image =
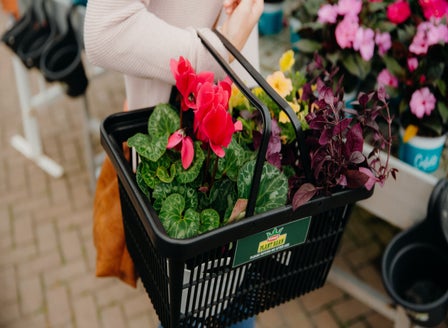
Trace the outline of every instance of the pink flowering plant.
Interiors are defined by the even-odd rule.
[[[448,40],[447,18],[448,14],[448,0],[323,0],[306,2],[296,10],[296,15],[303,20],[302,26],[298,32],[302,39],[295,46],[310,59],[315,51],[326,59],[327,63],[340,67],[344,74],[349,74],[360,78],[360,90],[366,90],[374,84],[385,87],[392,99],[399,104],[396,109],[395,116],[407,129],[406,134],[409,138],[416,134],[437,136],[446,132],[448,117],[446,82],[448,77],[446,65],[448,54],[447,44]]]
[[[393,24],[393,28],[390,32],[392,45],[385,55],[378,69],[377,84],[386,87],[388,92],[398,103],[397,115],[400,119],[400,123],[405,129],[404,142],[418,134],[422,136],[439,136],[446,133],[448,125],[448,95],[447,91],[448,71],[447,67],[448,55],[448,29],[447,25],[448,13],[448,0],[422,0],[416,1],[402,0],[387,5],[387,19]]]
[[[179,101],[178,107],[171,104],[159,104],[153,110],[148,120],[148,133],[138,133],[128,139],[128,145],[136,150],[140,158],[136,173],[136,180],[141,190],[151,201],[168,235],[173,238],[189,238],[245,217],[257,155],[261,143],[264,121],[259,112],[229,79],[216,82],[213,73],[207,72],[196,73],[188,61],[180,56],[179,60],[171,60],[171,70],[176,81]],[[361,112],[345,112],[342,88],[331,89],[334,75],[327,73],[319,60],[312,72],[322,72],[308,81],[303,74],[294,70],[294,51],[287,51],[280,60],[280,70],[268,76],[266,80],[272,87],[292,108],[306,133],[306,143],[309,148],[312,176],[310,181],[298,156],[295,131],[288,116],[260,87],[251,90],[268,108],[271,114],[272,126],[262,171],[254,212],[258,214],[289,204],[296,209],[315,196],[330,194],[334,191],[347,188],[365,188],[369,190],[377,183],[383,184],[390,173],[395,174],[378,156],[378,150],[385,150],[390,155],[390,129],[385,137],[374,121],[381,115],[390,123],[384,91],[364,94],[359,98]],[[375,136],[375,151],[368,156],[363,154],[364,134],[368,130]]]

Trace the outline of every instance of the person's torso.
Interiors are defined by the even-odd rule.
[[[180,27],[211,27],[216,21],[222,9],[222,0],[145,0],[149,10],[172,25]]]

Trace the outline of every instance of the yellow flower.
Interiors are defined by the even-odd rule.
[[[241,92],[235,84],[232,84],[231,95],[230,99],[229,100],[229,107],[232,109],[241,105],[247,105],[248,102],[247,99]]]
[[[289,71],[295,63],[294,54],[293,50],[289,50],[285,52],[284,52],[279,61],[279,66],[281,71],[284,72]]]
[[[286,123],[290,122],[290,120],[286,113],[284,111],[280,111],[279,118],[279,122],[282,123]],[[295,104],[295,103],[288,102],[288,103],[296,114],[300,112],[301,108],[299,104]]]
[[[415,136],[416,136],[418,131],[418,127],[414,125],[411,124],[406,127],[403,138],[403,142],[406,143],[410,140]]]
[[[262,88],[260,87],[256,87],[252,89],[253,94],[258,97],[262,95],[264,92]]]
[[[267,77],[266,80],[274,89],[281,97],[285,97],[290,94],[293,89],[292,82],[290,79],[286,78],[282,71],[277,71]]]

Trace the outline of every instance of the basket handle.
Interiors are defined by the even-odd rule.
[[[262,116],[264,127],[261,145],[257,158],[248,204],[246,211],[247,216],[253,215],[263,166],[271,132],[271,119],[269,110],[264,103],[260,101],[237,75],[230,66],[214,48],[208,40],[198,31],[198,35],[204,45],[207,49],[236,84],[240,90],[260,112]],[[212,30],[219,38],[225,47],[230,53],[241,65],[264,91],[288,116],[294,128],[296,136],[296,145],[299,152],[299,157],[302,164],[307,181],[312,181],[311,168],[309,154],[305,141],[305,137],[299,121],[296,114],[287,102],[268,84],[264,78],[250,63],[233,45],[228,39],[221,34],[217,29]]]

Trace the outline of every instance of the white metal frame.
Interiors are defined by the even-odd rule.
[[[45,80],[42,75],[38,75],[38,92],[34,95],[31,90],[29,70],[23,64],[17,56],[13,56],[12,60],[19,100],[23,131],[23,135],[17,134],[12,137],[10,141],[13,148],[35,163],[39,167],[48,174],[55,178],[59,178],[63,176],[64,170],[62,166],[43,152],[42,141],[38,121],[35,115],[36,111],[41,107],[49,104],[65,95],[63,89],[60,84],[54,83],[51,87],[47,87]],[[90,132],[94,131],[98,131],[99,122],[91,118],[87,98],[85,94],[81,96],[82,100],[82,112],[83,138],[86,167],[89,173],[90,187],[92,191],[95,189],[96,181],[96,170],[104,157],[103,154],[94,155]],[[92,78],[103,73],[102,69],[95,67],[91,67],[92,74],[88,78]],[[83,14],[81,6],[78,15],[78,25],[82,27]],[[53,0],[60,3],[60,4],[70,6],[70,0]],[[20,1],[21,8],[26,8],[25,0]]]

